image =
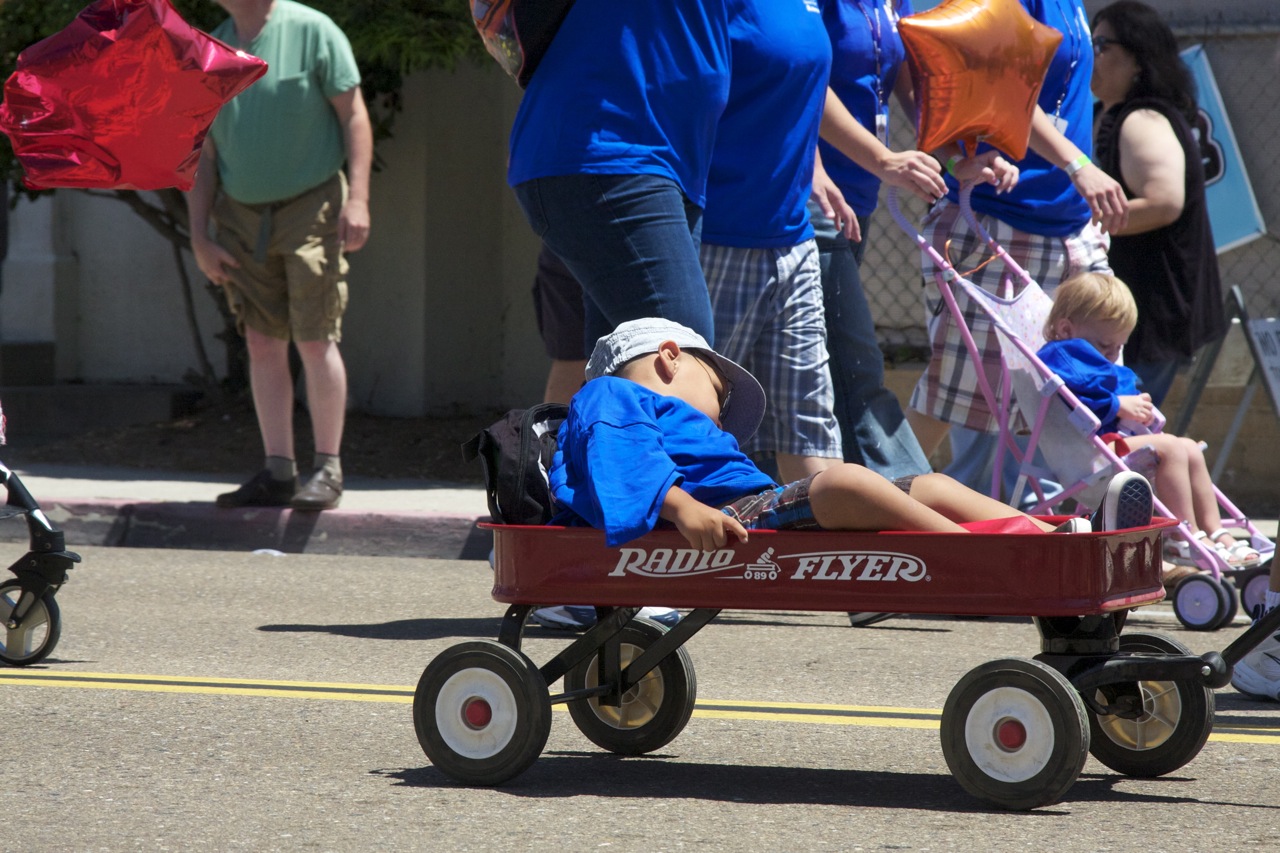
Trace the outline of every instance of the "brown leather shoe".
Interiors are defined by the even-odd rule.
[[[290,505],[298,486],[296,478],[285,480],[275,480],[265,468],[236,490],[218,495],[216,499],[216,506],[224,508],[234,508],[251,506],[282,507]]]
[[[340,502],[343,490],[343,483],[341,475],[334,476],[324,469],[320,469],[311,478],[292,498],[291,505],[296,510],[318,511],[336,508]]]

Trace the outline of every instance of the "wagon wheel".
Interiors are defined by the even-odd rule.
[[[690,719],[696,700],[696,678],[692,662],[684,647],[679,647],[622,696],[621,704],[617,706],[603,704],[595,697],[570,701],[568,705],[572,719],[587,738],[605,750],[621,755],[638,755],[651,752],[665,746],[679,734]],[[666,628],[647,619],[632,619],[619,634],[621,665],[623,669],[666,633]],[[598,655],[593,655],[572,668],[565,676],[565,692],[599,686]]]
[[[1008,659],[989,662],[969,672],[952,690],[945,704],[941,719],[942,749],[949,768],[964,789],[975,796],[1007,809],[1029,809],[1057,802],[1077,778],[1088,755],[1089,737],[1085,708],[1079,696],[1064,676],[1042,663],[1022,659]]]
[[[1089,714],[1092,755],[1104,765],[1127,776],[1145,778],[1162,776],[1180,768],[1193,759],[1203,747],[1212,729],[1215,703],[1213,691],[1197,681],[1166,681],[1144,680],[1136,683],[1142,704],[1141,715],[1133,719],[1112,715]],[[1119,637],[1120,652],[1153,654],[1190,655],[1190,650],[1175,640],[1156,634],[1135,633]],[[1111,698],[1104,687],[1098,690],[1097,701],[1106,704]]]
[[[52,591],[47,591],[32,602],[19,626],[15,628],[5,627],[23,595],[22,582],[12,579],[0,584],[0,645],[0,662],[13,666],[29,666],[44,660],[53,650],[60,637],[61,624],[60,611]]]
[[[415,692],[413,710],[415,730],[420,743],[430,762],[451,778],[472,785],[499,785],[526,770],[539,756],[550,732],[551,714],[547,685],[538,670],[524,655],[492,640],[477,640],[459,644],[442,652],[426,667]]]
[[[1172,604],[1176,617],[1187,629],[1202,631],[1216,630],[1227,615],[1233,598],[1230,592],[1221,581],[1209,574],[1199,573],[1183,578],[1175,587],[1172,597]]]

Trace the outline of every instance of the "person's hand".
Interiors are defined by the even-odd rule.
[[[881,158],[877,175],[884,183],[910,192],[926,203],[931,204],[947,194],[947,187],[942,175],[942,167],[936,158],[927,153],[915,150],[897,152],[889,151]]]
[[[366,244],[370,230],[370,216],[367,202],[359,199],[349,199],[340,212],[338,224],[338,233],[339,239],[345,252],[353,252],[358,250]]]
[[[1005,158],[997,150],[987,150],[977,155],[959,160],[954,166],[955,176],[962,187],[978,183],[988,183],[994,185],[998,194],[1009,191],[1017,185],[1020,175],[1019,168]]]
[[[192,237],[192,250],[199,270],[214,284],[221,286],[229,282],[230,276],[227,271],[228,268],[239,268],[239,264],[234,257],[221,246],[209,238],[202,235]]]
[[[823,169],[815,169],[811,193],[811,197],[819,206],[826,217],[832,221],[846,238],[858,242],[862,240],[855,212],[844,198],[843,194]]]
[[[695,501],[682,502],[671,520],[693,548],[703,551],[711,551],[724,547],[730,535],[742,542],[748,541],[748,533],[739,521],[715,508]]]
[[[1119,396],[1119,414],[1121,419],[1128,419],[1143,424],[1148,424],[1152,421],[1154,414],[1154,407],[1150,394],[1144,393],[1138,395]]]
[[[1093,219],[1104,232],[1112,233],[1124,227],[1127,222],[1128,210],[1128,201],[1120,184],[1095,164],[1089,163],[1078,170],[1070,177],[1077,190],[1089,205]]]

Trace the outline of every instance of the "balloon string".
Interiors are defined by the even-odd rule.
[[[968,278],[974,273],[978,272],[993,261],[999,256],[994,254],[983,262],[969,271],[961,273],[956,273],[963,278]],[[948,265],[954,269],[954,265],[950,257],[951,239],[948,239],[944,245],[944,257]]]

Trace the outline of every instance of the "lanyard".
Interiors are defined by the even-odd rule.
[[[869,14],[864,3],[859,2],[858,7],[867,22],[872,42],[874,62],[875,90],[877,102],[876,128],[878,137],[882,137],[881,142],[887,144],[887,121],[888,107],[883,78],[881,4],[873,0],[873,14]],[[890,16],[886,8],[886,17]]]
[[[1063,35],[1071,41],[1071,59],[1063,83],[1063,87],[1052,115],[1055,120],[1059,119],[1062,107],[1069,90],[1074,73],[1081,59],[1081,45],[1084,40],[1081,35],[1079,23],[1080,11],[1076,9],[1072,0],[1067,0],[1066,6],[1071,10],[1066,9],[1060,0],[1057,5],[1069,27],[1069,31]]]

